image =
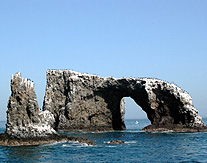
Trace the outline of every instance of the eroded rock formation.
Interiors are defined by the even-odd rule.
[[[198,111],[193,107],[192,99],[188,93],[177,86],[177,85],[156,79],[144,78],[128,78],[117,79],[110,77],[104,78],[99,76],[80,73],[68,70],[47,70],[47,84],[43,110],[47,110],[53,113],[55,118],[55,122],[52,126],[56,129],[63,130],[93,130],[97,131],[110,130],[120,130],[125,129],[124,116],[125,112],[124,101],[124,97],[130,97],[146,112],[148,117],[152,124],[152,125],[145,129],[150,131],[150,128],[166,128],[170,129],[181,128],[202,128],[204,124],[201,117],[198,115]]]
[[[40,110],[37,100],[36,95],[34,88],[34,84],[31,80],[27,79],[25,79],[22,77],[20,72],[15,74],[17,75],[12,75],[11,84],[11,91],[12,93],[9,99],[8,106],[7,115],[6,134],[19,138],[25,138],[42,137],[50,135],[57,134],[56,132],[51,126],[55,121],[53,114],[47,110],[45,111]]]

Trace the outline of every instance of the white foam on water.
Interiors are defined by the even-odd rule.
[[[97,132],[89,132],[92,134],[97,134],[108,133],[119,132],[121,131],[99,131]]]
[[[66,141],[62,142],[55,142],[46,144],[42,144],[42,146],[51,146],[59,144],[66,142]]]
[[[112,148],[116,148],[118,146],[108,146],[106,147]]]
[[[125,144],[134,144],[138,142],[135,141],[126,141]]]
[[[62,147],[92,147],[95,145],[90,145],[86,143],[80,143],[77,141],[75,142],[70,142],[70,144],[63,144]]]
[[[136,141],[126,141],[122,144],[136,144],[138,142]],[[105,141],[102,143],[106,144],[110,144],[110,141]]]
[[[176,133],[172,130],[168,130],[166,131],[157,131],[151,132],[149,133],[155,134],[159,134],[160,132],[160,134],[164,133],[168,134],[169,133]]]
[[[86,147],[93,147],[93,145],[90,145],[86,143],[79,143],[81,144],[75,147],[81,147],[79,148]]]
[[[86,143],[85,143],[80,144],[84,147],[86,147],[90,145]]]
[[[63,144],[62,147],[74,147],[72,146],[67,144]]]
[[[129,133],[139,133],[144,131],[139,130],[141,131],[122,131],[120,132]]]

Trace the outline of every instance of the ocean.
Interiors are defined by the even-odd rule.
[[[138,119],[139,123],[135,124],[135,119],[133,120],[126,120],[127,130],[123,131],[97,133],[75,132],[59,132],[71,136],[77,136],[93,140],[95,140],[96,146],[89,146],[86,144],[79,144],[78,142],[68,143],[59,143],[35,146],[28,146],[6,147],[0,146],[0,162],[49,162],[47,163],[56,162],[109,162],[107,163],[116,162],[167,162],[171,163],[176,162],[207,162],[207,132],[199,133],[180,133],[168,132],[150,133],[142,132],[141,129],[151,123],[145,119]],[[126,142],[123,144],[108,144],[112,140],[121,140]],[[5,131],[5,122],[0,122],[0,131],[1,133]],[[207,119],[203,119],[206,125]]]

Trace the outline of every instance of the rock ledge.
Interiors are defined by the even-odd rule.
[[[162,126],[150,125],[145,127],[141,130],[147,132],[164,132],[162,131],[166,132],[164,131],[175,132],[207,132],[207,128],[206,126],[198,127],[188,127],[181,125],[176,125]]]
[[[4,134],[0,134],[0,145],[3,146],[18,146],[27,145],[25,146],[32,145],[36,145],[47,144],[61,142],[73,142],[86,143],[89,145],[95,145],[94,141],[87,140],[82,138],[73,137],[69,137],[65,135],[53,135],[41,137],[35,137],[29,138],[31,137],[23,138],[22,138],[11,136],[7,134],[3,133]]]

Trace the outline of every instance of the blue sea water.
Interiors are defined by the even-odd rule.
[[[168,163],[177,162],[207,162],[207,133],[177,133],[171,132],[149,133],[141,132],[141,129],[150,123],[148,120],[138,120],[139,124],[134,124],[135,120],[126,120],[127,130],[123,131],[97,133],[75,132],[60,132],[72,136],[78,136],[89,139],[95,140],[96,146],[89,146],[86,144],[79,144],[78,142],[70,143],[62,143],[32,146],[4,147],[0,146],[0,162],[110,162],[170,162]],[[111,140],[118,140],[116,139],[125,141],[125,144],[121,144],[113,145],[107,143]],[[5,132],[5,122],[0,122],[0,132]],[[207,118],[203,120],[206,122]]]

